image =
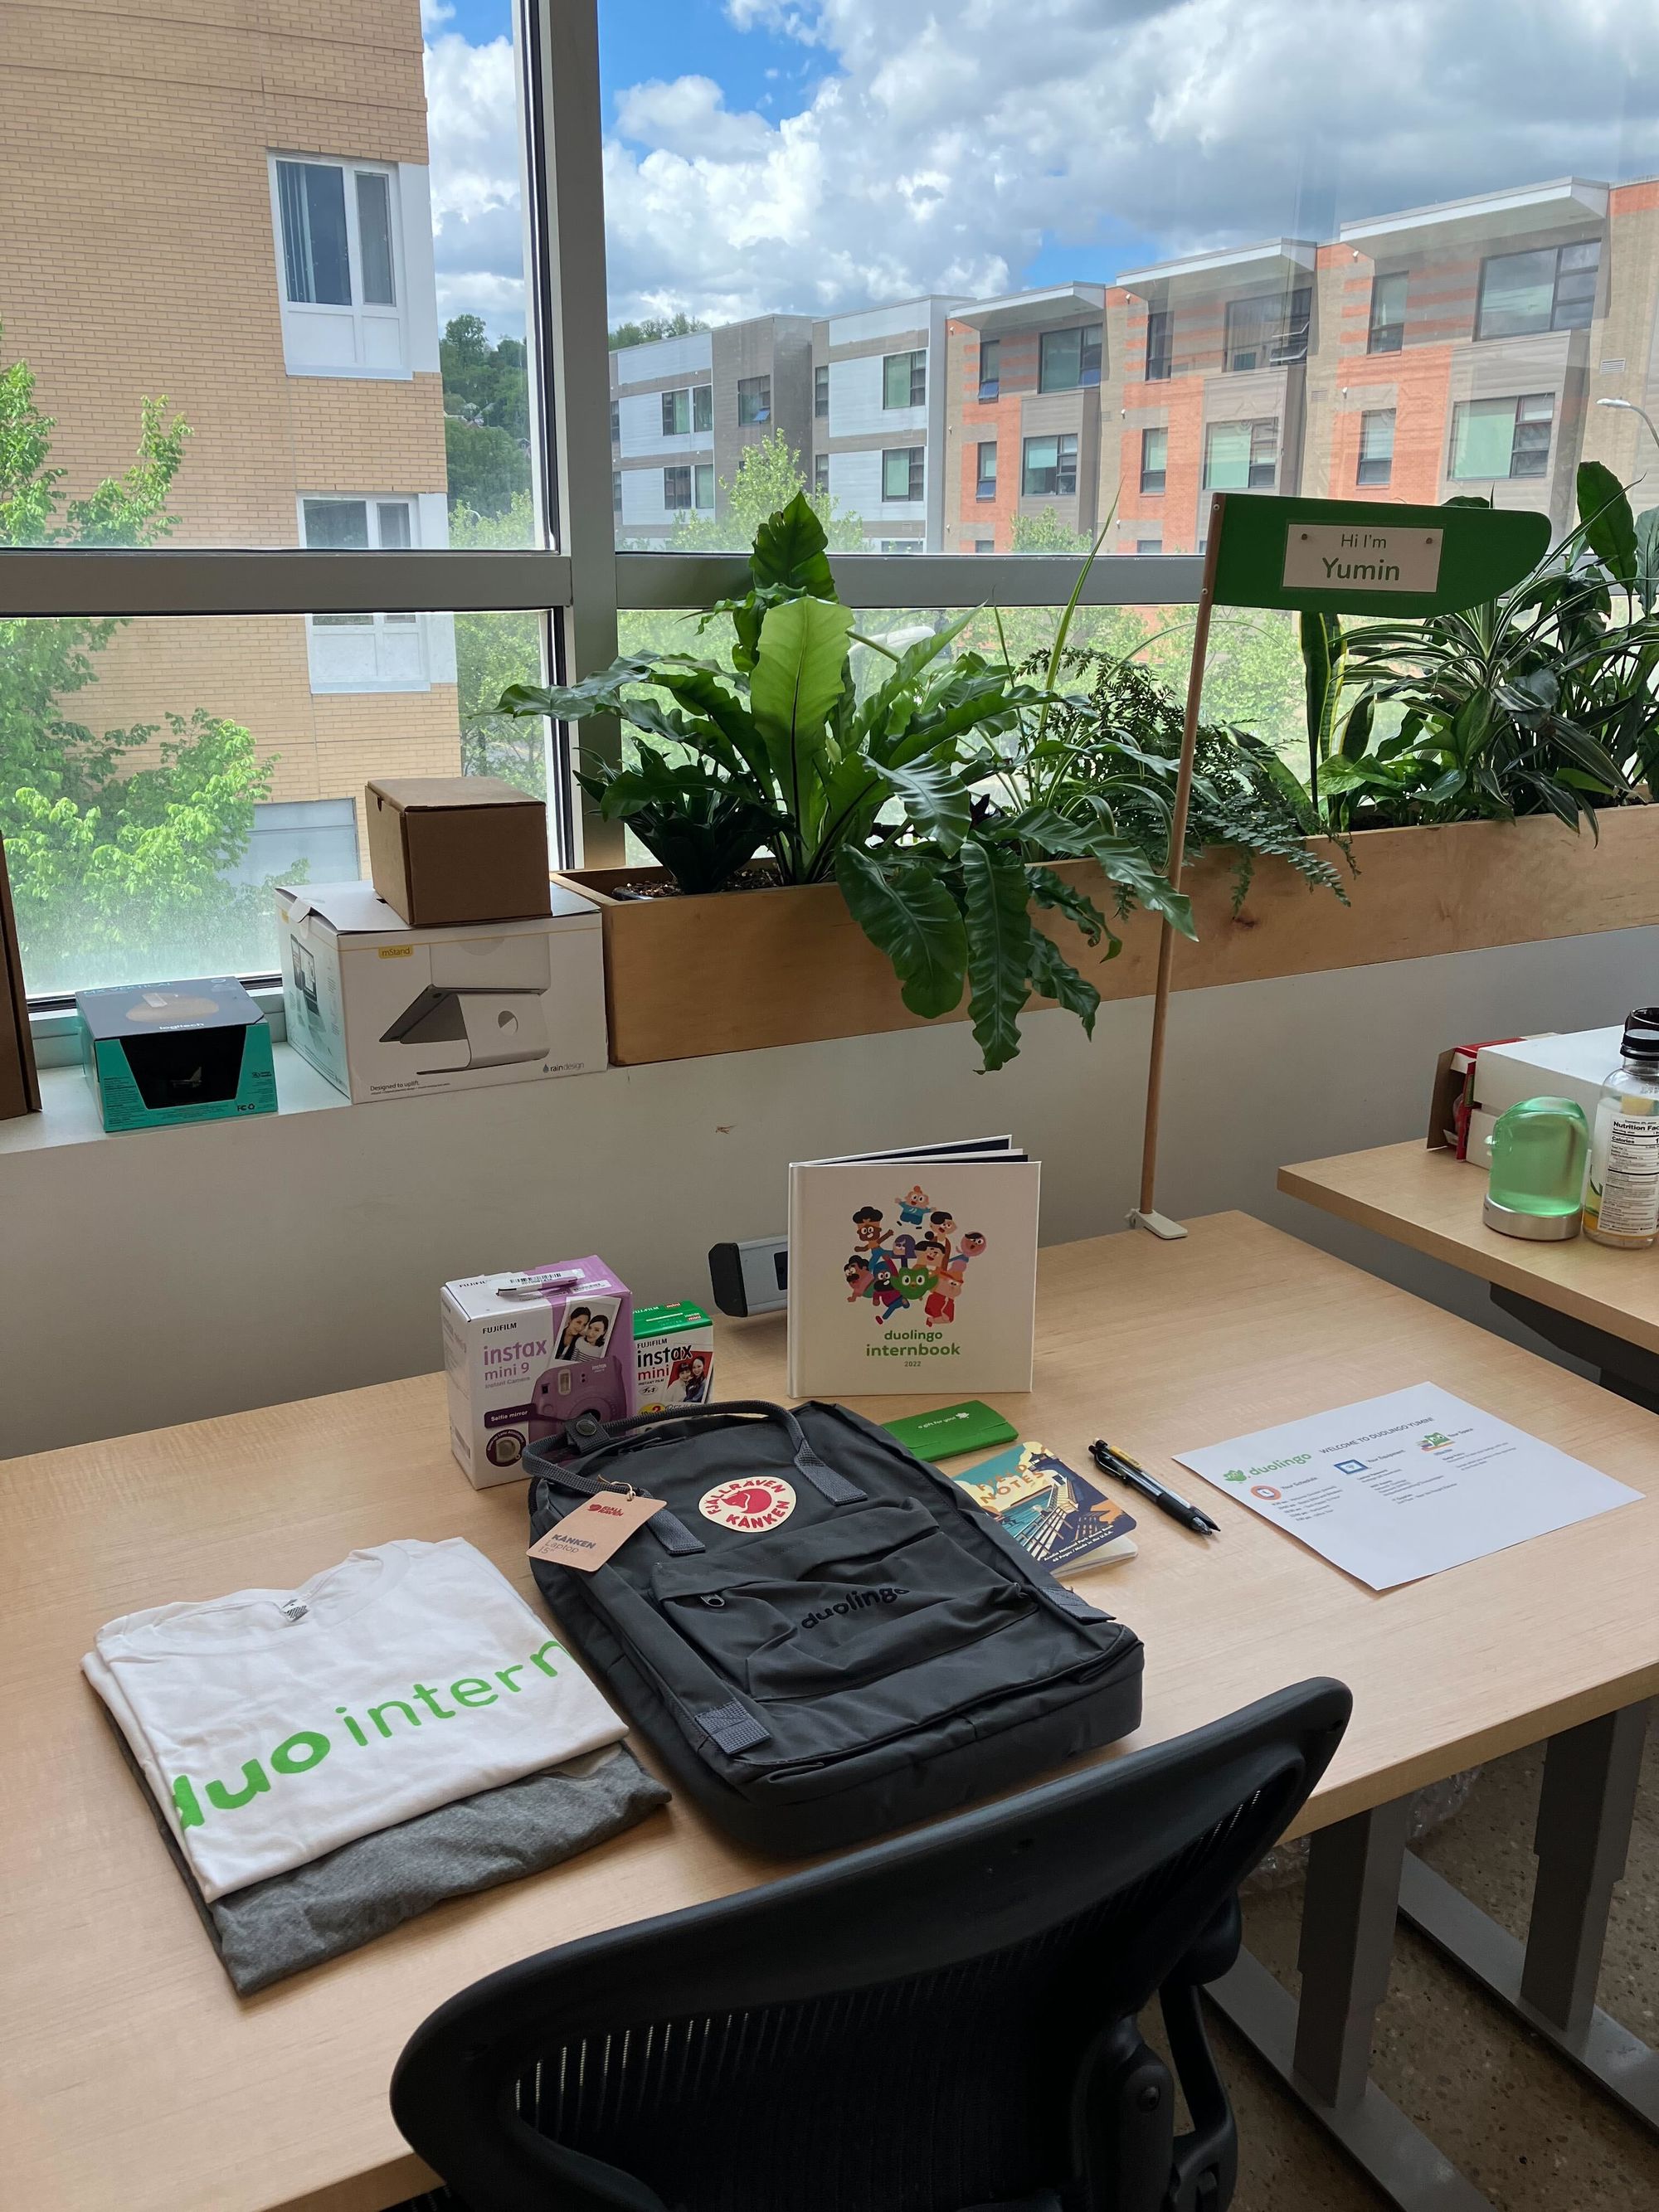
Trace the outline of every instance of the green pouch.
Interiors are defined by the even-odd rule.
[[[931,1412],[896,1419],[882,1425],[918,1457],[936,1463],[946,1458],[1018,1440],[1018,1431],[993,1407],[981,1401],[967,1401]]]

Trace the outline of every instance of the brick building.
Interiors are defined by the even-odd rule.
[[[175,546],[224,547],[440,545],[447,542],[446,477],[419,0],[286,0],[283,9],[179,8],[167,0],[82,0],[75,9],[13,0],[0,10],[0,200],[8,217],[0,244],[1,358],[29,363],[71,495],[131,466],[143,398],[164,396],[191,430],[170,497]],[[447,617],[364,617],[135,623],[100,658],[96,690],[78,695],[78,718],[117,728],[201,708],[248,726],[276,772],[247,866],[256,873],[306,857],[314,877],[356,872],[354,801],[375,772],[454,772],[460,762],[453,626]]]

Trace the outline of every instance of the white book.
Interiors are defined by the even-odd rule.
[[[1004,1136],[791,1165],[788,1233],[788,1382],[794,1396],[834,1398],[902,1394],[968,1396],[1031,1388],[1040,1167]]]

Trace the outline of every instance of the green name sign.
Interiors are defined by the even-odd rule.
[[[1535,512],[1281,497],[1261,494],[1219,494],[1212,501],[1209,526],[1212,597],[1217,604],[1299,611],[1420,616],[1468,607],[1495,598],[1522,579],[1546,556],[1552,535],[1548,518]]]

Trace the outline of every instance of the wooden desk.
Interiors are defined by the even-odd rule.
[[[567,1867],[434,1911],[361,1952],[242,2002],[231,1993],[77,1665],[99,1624],[161,1601],[295,1583],[358,1546],[398,1536],[469,1538],[528,1591],[522,1486],[473,1493],[447,1454],[441,1379],[427,1377],[12,1462],[0,1468],[0,1678],[6,1685],[5,1786],[0,1800],[0,2164],[6,2201],[37,2212],[374,2212],[427,2185],[390,2119],[386,2086],[402,2043],[432,2007],[478,1975],[556,1942],[727,1893],[775,1870],[721,1840],[683,1804]],[[1299,1677],[1334,1673],[1355,1690],[1354,1725],[1302,1824],[1346,1839],[1334,1886],[1384,1808],[1421,1784],[1613,1711],[1659,1690],[1659,1497],[1384,1596],[1367,1591],[1228,1500],[1214,1504],[1224,1533],[1209,1543],[1146,1511],[1139,1560],[1079,1578],[1146,1638],[1146,1743],[1186,1729]],[[1659,1467],[1659,1424],[1572,1376],[1242,1215],[1200,1219],[1180,1244],[1127,1234],[1042,1254],[1036,1389],[1001,1402],[1024,1431],[1073,1455],[1105,1426],[1156,1469],[1170,1452],[1431,1377],[1646,1491]],[[775,1396],[783,1383],[783,1329],[766,1322],[723,1330],[717,1372],[722,1395]],[[878,1417],[940,1401],[865,1401]]]
[[[1525,1242],[1486,1228],[1480,1210],[1487,1179],[1483,1170],[1446,1152],[1407,1143],[1280,1169],[1280,1189],[1486,1281],[1494,1304],[1559,1348],[1598,1369],[1604,1387],[1659,1413],[1659,1247],[1639,1252],[1605,1247],[1583,1236],[1559,1243]]]

